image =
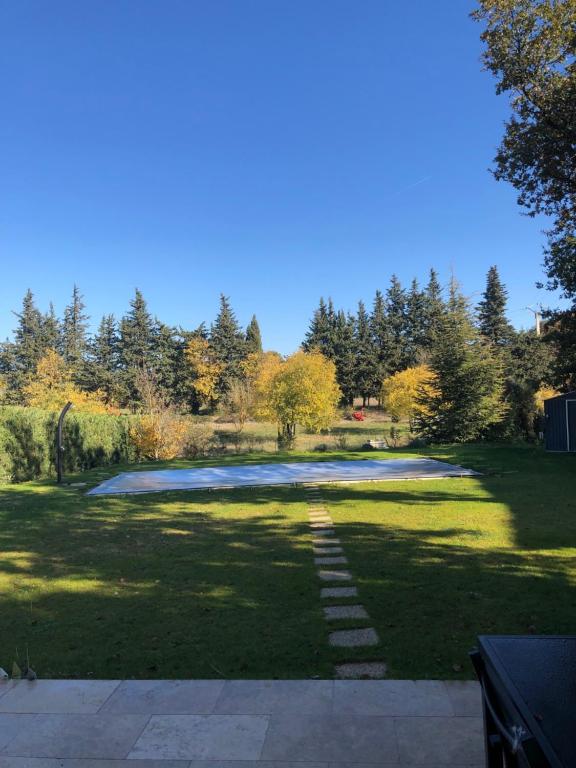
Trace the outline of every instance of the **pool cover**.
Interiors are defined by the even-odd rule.
[[[173,490],[185,490],[318,483],[398,480],[472,476],[478,474],[472,470],[430,459],[417,458],[411,459],[332,461],[281,463],[210,467],[193,469],[146,471],[122,473],[105,481],[88,492],[88,495],[158,492]]]

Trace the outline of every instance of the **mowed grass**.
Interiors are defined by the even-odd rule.
[[[280,678],[331,677],[334,662],[357,658],[385,658],[391,678],[452,678],[473,676],[466,656],[478,633],[576,633],[576,456],[547,455],[537,447],[482,446],[383,452],[372,457],[434,456],[483,471],[478,478],[331,485],[322,490],[359,587],[360,598],[381,638],[381,647],[359,651],[329,649],[308,529],[303,488],[270,488],[204,492],[181,492],[113,497],[88,497],[80,489],[44,481],[0,488],[0,667],[27,656],[41,677],[148,678]],[[191,462],[176,461],[153,468],[291,460],[365,459],[368,454],[349,452],[257,454]],[[127,467],[103,468],[75,478],[94,483]],[[343,622],[342,627],[367,623]]]

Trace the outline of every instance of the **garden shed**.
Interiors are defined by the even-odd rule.
[[[576,391],[546,399],[544,403],[545,421],[545,446],[547,451],[567,452],[565,451],[576,452]]]

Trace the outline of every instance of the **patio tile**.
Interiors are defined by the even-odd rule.
[[[142,714],[207,714],[211,713],[224,686],[224,680],[132,680],[123,682],[102,708],[101,712],[110,712]]]
[[[482,716],[482,697],[480,685],[477,681],[444,681],[444,685],[446,689],[451,702],[454,716]]]
[[[341,543],[340,539],[336,538],[332,538],[328,539],[323,538],[313,538],[312,541],[313,546],[325,546],[340,545]]]
[[[351,581],[353,577],[349,571],[343,570],[319,570],[318,573],[319,578],[324,581]]]
[[[119,685],[119,681],[85,680],[38,680],[32,681],[22,680],[15,683],[7,693],[0,698],[0,712],[29,713],[50,713],[59,714],[72,713],[76,714],[89,713],[96,713],[103,704]]]
[[[226,760],[259,760],[269,721],[268,716],[256,715],[154,715],[129,754],[129,759],[173,759]]]
[[[349,681],[335,681],[334,712],[340,714],[350,713],[358,715],[401,716],[452,716],[452,707],[447,693],[441,681],[381,680]]]
[[[325,556],[315,557],[314,560],[315,565],[334,565],[347,564],[348,562],[347,557],[343,556]]]
[[[372,628],[366,628],[362,629],[344,630],[332,632],[328,635],[329,644],[334,647],[356,647],[373,646],[379,644],[379,639],[376,631]]]
[[[241,761],[243,762],[220,760],[215,761],[193,760],[189,764],[189,768],[329,768],[329,764],[325,762],[307,762],[305,766],[298,762],[259,761]]]
[[[0,757],[0,768],[189,768],[189,761],[152,760],[130,761],[123,759],[114,759],[110,760],[93,758],[44,758],[22,757]]]
[[[21,716],[13,714],[0,714],[0,752],[20,733],[27,730],[30,726],[34,716]]]
[[[333,681],[305,680],[286,680],[269,681],[247,680],[227,681],[214,711],[221,714],[274,714],[288,712],[294,712],[315,714],[331,712],[333,689]]]
[[[283,716],[277,715],[271,717],[262,753],[262,760],[297,761],[333,761],[376,762],[382,764],[398,764],[397,742],[392,718],[348,717],[288,714]]]
[[[355,597],[359,594],[356,587],[327,587],[321,589],[321,598],[336,598]]]
[[[343,548],[339,546],[331,547],[327,547],[321,546],[323,547],[313,547],[313,555],[324,555],[339,554],[343,552]]]
[[[457,764],[476,764],[482,762],[484,753],[482,719],[477,717],[418,717],[394,718],[398,740],[400,759],[409,764],[422,764],[427,765],[437,763],[441,766],[453,766]]]
[[[23,732],[22,729],[3,751],[4,755],[30,757],[83,758],[124,758],[146,725],[148,717],[140,715],[94,714],[40,714],[38,715],[20,715],[19,717],[33,718]]]
[[[367,679],[375,679],[384,678],[388,669],[384,662],[351,662],[335,665],[335,671],[336,677],[340,679],[358,680]]]
[[[327,606],[323,608],[324,615],[326,620],[358,619],[368,619],[369,617],[365,608],[361,605],[347,605],[343,606]]]

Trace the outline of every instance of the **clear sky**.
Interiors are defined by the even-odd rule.
[[[521,216],[513,190],[488,174],[507,112],[506,100],[495,96],[493,78],[480,68],[480,27],[467,16],[474,5],[468,0],[416,0],[410,4],[383,0],[42,0],[0,0],[0,338],[10,332],[25,289],[32,288],[43,311],[51,298],[60,314],[76,281],[80,286],[95,324],[104,312],[124,313],[136,286],[143,291],[152,312],[169,324],[191,327],[214,318],[220,291],[228,294],[243,325],[256,312],[266,347],[289,353],[299,345],[320,295],[332,296],[337,306],[353,310],[359,298],[371,303],[375,288],[385,289],[393,271],[407,284],[414,275],[423,281],[433,265],[447,283],[452,268],[467,294],[476,302],[489,266],[497,263],[510,294],[510,318],[518,327],[531,325],[527,303],[555,304],[555,297],[534,287],[542,272],[543,223]]]

